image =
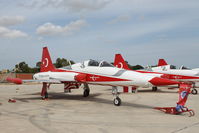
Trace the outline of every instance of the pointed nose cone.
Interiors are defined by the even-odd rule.
[[[22,84],[23,82],[21,79],[17,78],[11,78],[10,77],[6,78],[7,81],[13,83],[18,84]]]
[[[157,77],[153,77],[155,78],[152,78],[149,82],[154,85],[156,86],[160,86],[169,85],[179,84],[179,82],[175,81],[174,81],[167,79]]]

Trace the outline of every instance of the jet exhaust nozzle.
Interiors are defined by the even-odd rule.
[[[156,86],[160,86],[169,85],[179,84],[179,82],[178,81],[174,81],[167,79],[157,77],[153,77],[155,78],[152,78],[149,82],[154,85]]]

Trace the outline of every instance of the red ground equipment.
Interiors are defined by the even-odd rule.
[[[9,99],[8,102],[11,103],[15,103],[17,101],[14,99]]]
[[[179,101],[177,102],[177,106],[175,107],[155,107],[155,109],[162,111],[169,114],[173,114],[175,115],[180,114],[185,112],[189,112],[190,116],[194,116],[195,114],[193,110],[191,109],[189,109],[186,107],[185,106],[188,96],[192,87],[192,85],[190,84],[185,83],[181,83],[179,87]]]

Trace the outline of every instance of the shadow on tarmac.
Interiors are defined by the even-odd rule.
[[[72,100],[87,101],[99,103],[108,104],[115,106],[113,104],[113,100],[111,99],[109,100],[107,99],[100,98],[97,96],[104,95],[101,93],[90,94],[88,97],[84,97],[80,94],[72,95],[67,95],[63,93],[60,93],[53,92],[49,93],[49,99],[52,100]],[[154,108],[154,106],[150,106],[146,105],[133,103],[122,101],[122,105],[120,106],[124,106],[136,108],[145,108],[150,109]],[[12,98],[17,100],[19,101],[29,103],[31,99],[32,100],[41,100],[42,103],[42,101],[40,95],[37,94],[39,93],[35,93],[31,94],[27,94],[30,95],[38,95],[37,97],[21,98]]]
[[[179,93],[177,91],[173,91],[163,90],[151,91],[153,90],[138,90],[138,93]]]
[[[178,92],[177,88],[175,91],[170,91],[172,90],[174,89],[158,89],[157,91],[153,91],[150,89],[143,89],[145,90],[141,89],[138,89],[138,93],[178,93]],[[113,90],[111,89],[107,89],[107,91],[111,92]]]

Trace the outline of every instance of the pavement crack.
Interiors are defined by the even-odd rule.
[[[52,127],[54,126],[51,126],[51,121],[49,117],[49,111],[51,110],[47,109],[42,109],[40,114],[36,115],[31,115],[29,118],[30,123],[31,123],[36,127],[47,133],[54,133],[58,132]]]
[[[194,123],[188,126],[186,126],[177,130],[176,130],[170,133],[177,133],[186,129],[190,128],[194,126],[199,125],[199,122],[195,123]]]

